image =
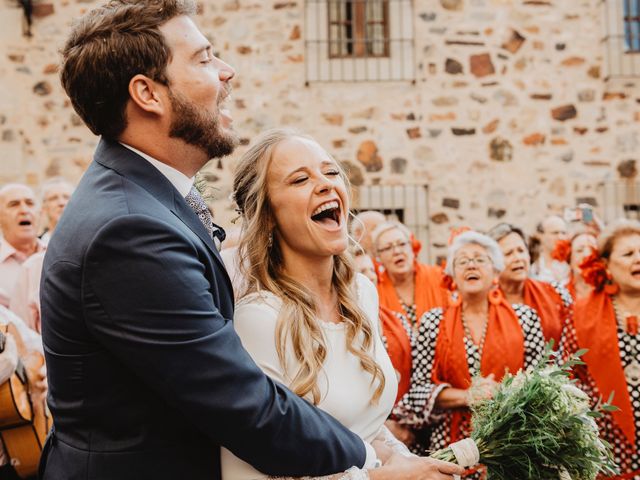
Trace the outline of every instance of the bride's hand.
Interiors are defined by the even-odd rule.
[[[373,470],[369,470],[369,475],[371,480],[385,480],[389,479],[398,480],[452,480],[454,475],[463,475],[464,469],[454,464],[426,457],[407,457],[397,454],[393,454],[384,466]]]

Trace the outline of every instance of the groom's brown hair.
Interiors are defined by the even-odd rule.
[[[175,17],[195,14],[196,6],[193,0],[113,0],[108,3],[87,13],[77,21],[62,51],[61,81],[76,111],[93,133],[116,140],[126,127],[127,122],[125,111],[129,96],[128,90],[130,79],[139,73],[165,85],[169,85],[166,68],[171,58],[171,51],[158,27]]]

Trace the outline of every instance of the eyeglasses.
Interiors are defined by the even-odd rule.
[[[409,242],[405,240],[406,241],[398,241],[380,248],[378,248],[378,253],[381,254],[386,254],[386,253],[395,251],[396,248],[399,248],[400,250],[404,249],[408,244],[409,246]]]
[[[454,267],[459,268],[465,268],[472,263],[479,267],[483,267],[492,263],[490,257],[486,256],[477,256],[472,258],[466,257],[459,258],[454,260]]]

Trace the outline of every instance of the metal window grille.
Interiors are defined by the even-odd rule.
[[[389,57],[389,51],[389,0],[328,0],[329,16],[329,58],[360,57]]]
[[[624,18],[623,16],[624,26],[625,52],[640,52],[640,0],[623,0]]]
[[[627,218],[636,220],[640,220],[640,182],[628,181],[611,181],[603,184],[603,199],[604,221],[608,223],[620,218]]]
[[[419,258],[421,262],[431,262],[431,250],[429,242],[430,237],[429,220],[429,190],[428,185],[416,185],[386,186],[377,185],[373,186],[361,186],[354,190],[353,209],[355,213],[367,210],[377,210],[384,214],[387,219],[401,221],[423,245]]]
[[[601,0],[605,25],[605,36],[603,40],[606,48],[606,78],[632,78],[640,76],[640,0]]]
[[[306,82],[337,81],[413,81],[415,77],[412,0],[305,0],[306,70]]]

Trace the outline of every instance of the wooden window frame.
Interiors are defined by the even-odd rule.
[[[640,0],[623,0],[623,32],[626,48],[624,53],[636,54],[640,54]],[[636,14],[632,15],[633,8],[632,7],[634,1]],[[636,27],[634,32],[634,26]]]
[[[366,0],[328,0],[328,10],[327,21],[329,47],[328,52],[330,59],[349,58],[390,58],[389,0],[379,0],[382,5],[382,20],[367,19],[366,8]],[[376,25],[383,25],[383,35],[381,39],[367,37],[367,29]],[[383,51],[379,55],[368,51],[369,43],[383,41]],[[331,18],[331,3],[337,4],[339,13],[337,19]],[[338,26],[339,33],[338,38],[334,38],[332,31],[333,26]],[[343,32],[351,27],[351,38],[343,38]],[[343,11],[350,11],[353,17],[342,19]],[[338,44],[338,53],[333,53],[333,47]],[[350,44],[352,51],[347,51]],[[344,47],[346,47],[346,52],[342,53]]]

